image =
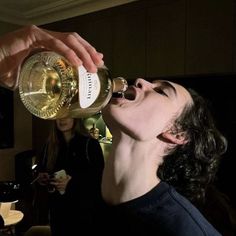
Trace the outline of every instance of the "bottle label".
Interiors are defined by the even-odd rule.
[[[79,99],[80,107],[82,108],[86,108],[90,106],[94,103],[98,96],[100,92],[101,87],[99,78],[97,74],[98,73],[90,73],[82,66],[81,65],[78,69],[79,79]]]

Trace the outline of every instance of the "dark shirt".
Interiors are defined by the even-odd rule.
[[[147,235],[170,236],[218,236],[220,235],[195,207],[185,198],[175,191],[175,189],[164,182],[163,181],[145,195],[129,201],[115,206],[106,205],[106,215],[104,219],[107,225],[108,225],[114,230],[114,236],[125,232],[129,235]]]
[[[95,139],[76,134],[71,140],[68,145],[65,143],[60,144],[59,151],[56,164],[53,172],[63,169],[72,177],[66,188],[65,194],[61,195],[58,191],[49,194],[50,222],[53,235],[60,236],[73,235],[74,232],[83,232],[83,230],[89,231],[88,230],[92,229],[93,221],[93,217],[96,212],[97,215],[97,210],[101,201],[101,183],[102,173],[104,166],[104,161],[102,151],[99,142]],[[43,170],[45,164],[42,163],[41,168]]]

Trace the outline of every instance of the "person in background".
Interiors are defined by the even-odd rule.
[[[72,118],[64,118],[55,120],[53,127],[38,163],[38,183],[48,189],[49,201],[49,220],[53,236],[58,236],[73,235],[74,232],[88,232],[93,229],[94,217],[100,207],[101,201],[101,181],[104,162],[102,150],[98,141],[88,136],[83,135],[76,131],[76,120]],[[62,176],[62,178],[56,178],[55,173],[62,170],[65,170],[66,176]]]
[[[58,32],[46,30],[38,27],[34,25],[30,25],[21,28],[17,30],[6,34],[0,37],[0,85],[6,87],[10,89],[16,89],[18,86],[18,80],[17,80],[21,64],[27,56],[35,50],[42,49],[51,50],[56,52],[67,58],[72,65],[77,66],[83,64],[86,69],[90,72],[96,72],[98,66],[102,66],[104,63],[102,59],[103,55],[100,53],[85,40],[76,33],[74,32]]]
[[[192,203],[204,201],[206,188],[214,179],[221,156],[226,151],[227,145],[226,140],[216,128],[212,117],[204,99],[192,90],[188,90],[178,84],[164,80],[159,80],[151,82],[141,79],[137,79],[134,84],[125,93],[123,98],[114,98],[102,111],[103,118],[111,132],[113,137],[113,141],[110,154],[105,164],[102,185],[102,195],[106,204],[106,210],[108,217],[104,220],[111,228],[116,229],[116,233],[128,232],[132,235],[136,233],[142,233],[146,235],[177,236],[201,235],[216,236],[220,234],[206,219]]]

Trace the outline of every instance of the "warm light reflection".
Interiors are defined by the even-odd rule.
[[[105,136],[106,134],[106,139],[111,140],[112,140],[112,135],[109,130],[107,126],[106,128],[106,132]]]

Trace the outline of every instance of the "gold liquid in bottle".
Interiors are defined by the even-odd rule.
[[[66,117],[80,118],[88,117],[100,111],[109,101],[114,92],[124,92],[127,88],[127,81],[122,78],[111,79],[108,71],[106,67],[98,68],[98,73],[88,73],[83,66],[76,68],[70,65],[66,59],[54,52],[48,51],[44,51],[35,54],[28,58],[24,63],[21,69],[19,80],[19,90],[21,99],[26,108],[34,115],[40,118],[47,119],[56,119]]]

